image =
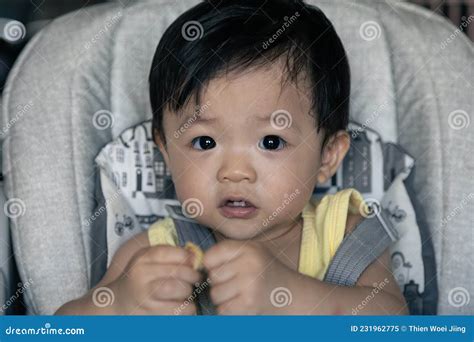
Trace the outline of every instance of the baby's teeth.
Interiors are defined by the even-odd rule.
[[[232,201],[231,204],[233,206],[239,206],[244,207],[245,205],[245,201]]]

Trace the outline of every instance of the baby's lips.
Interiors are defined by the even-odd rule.
[[[192,253],[193,257],[192,262],[193,266],[193,270],[194,269],[199,271],[203,269],[203,262],[204,254],[201,248],[195,244],[191,242],[186,242],[185,246],[184,248]]]

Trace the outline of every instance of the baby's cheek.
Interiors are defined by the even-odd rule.
[[[301,188],[297,188],[286,196],[285,197],[283,202],[287,209],[287,213],[288,217],[295,217],[299,215],[302,211],[308,200],[310,196],[307,191],[302,190]]]
[[[287,199],[291,198],[291,202],[301,197],[301,195],[305,196],[308,192],[304,183],[307,178],[298,178],[293,174],[286,172],[283,169],[282,172],[272,174],[263,180],[259,187],[259,191],[263,194],[262,198],[266,198],[270,203],[274,202],[277,206]]]
[[[215,201],[212,196],[212,192],[208,186],[205,183],[197,182],[195,176],[193,180],[187,181],[180,180],[176,188],[177,198],[182,205],[182,209],[192,216],[192,218],[199,220],[204,218],[210,214],[214,210],[216,210]]]
[[[297,187],[292,189],[288,189],[284,192],[267,199],[269,199],[265,206],[265,217],[267,222],[263,225],[268,227],[268,223],[279,223],[297,218],[302,211],[311,195]]]

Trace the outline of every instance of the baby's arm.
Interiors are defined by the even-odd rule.
[[[322,282],[309,277],[299,276],[300,280],[296,282],[295,286],[308,296],[309,301],[297,301],[304,297],[299,295],[294,307],[305,308],[303,312],[315,314],[331,314],[352,315],[356,314],[369,315],[393,315],[408,314],[406,303],[394,278],[391,272],[389,258],[389,252],[387,249],[382,255],[366,268],[366,269],[361,275],[354,287],[349,287],[337,286]],[[349,214],[346,227],[345,235],[350,234],[357,225],[363,218],[359,215]]]
[[[82,297],[67,303],[60,307],[55,314],[60,315],[93,315],[102,314],[106,315],[125,314],[176,314],[176,309],[180,307],[179,314],[193,314],[196,308],[192,303],[182,308],[183,301],[192,293],[192,284],[199,281],[201,275],[192,268],[192,256],[190,252],[182,248],[162,245],[150,247],[146,231],[132,238],[119,248],[112,260],[110,266],[102,280]],[[109,306],[95,305],[93,299],[95,291],[98,299],[100,296],[99,291],[106,290],[113,299]],[[104,286],[108,289],[98,289]]]
[[[294,298],[294,302],[289,309],[288,314],[312,314],[335,315],[352,315],[356,314],[367,315],[393,315],[408,314],[406,303],[402,295],[396,282],[391,273],[389,265],[389,253],[388,250],[364,271],[354,287],[335,286],[300,274],[291,281],[293,290],[297,294]]]
[[[141,249],[149,246],[147,234],[141,233],[131,239],[122,245],[114,256],[112,261],[104,276],[99,283],[87,292],[84,296],[66,303],[57,310],[55,314],[58,315],[94,315],[98,314],[111,315],[116,314],[114,304],[100,308],[93,303],[92,296],[95,290],[101,287],[110,287],[110,284],[118,278],[134,255]]]

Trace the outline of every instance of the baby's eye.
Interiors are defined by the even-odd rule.
[[[279,137],[275,135],[267,135],[259,141],[259,148],[273,150],[278,150],[283,148],[287,145],[286,141]]]
[[[193,148],[200,150],[206,150],[214,148],[216,145],[215,141],[210,137],[208,136],[199,136],[201,137],[197,137],[192,140],[192,144]]]

